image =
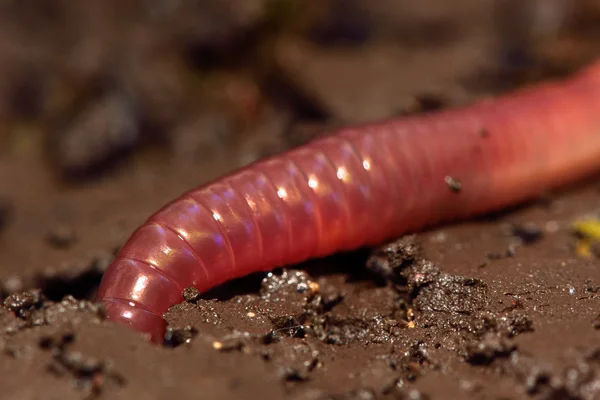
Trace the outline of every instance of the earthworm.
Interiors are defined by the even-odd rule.
[[[150,340],[159,341],[164,337],[165,323],[162,316],[170,306],[183,301],[182,291],[191,285],[202,292],[234,278],[344,251],[376,245],[406,233],[440,223],[475,216],[534,198],[547,190],[584,178],[600,168],[600,66],[599,62],[571,77],[520,89],[497,98],[459,107],[340,129],[282,154],[258,161],[226,176],[187,192],[158,211],[133,233],[104,274],[96,298],[104,305],[108,319],[122,323],[149,335]]]

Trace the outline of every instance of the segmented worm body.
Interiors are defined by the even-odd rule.
[[[191,285],[203,291],[236,277],[364,246],[374,245],[408,232],[439,223],[484,213],[535,197],[544,191],[583,177],[600,168],[600,67],[599,63],[567,80],[548,83],[469,106],[343,129],[280,155],[257,162],[225,177],[188,192],[161,209],[133,233],[103,277],[97,297],[105,305],[109,319],[126,324],[161,341],[166,325],[161,315],[171,306],[182,301],[182,291]]]

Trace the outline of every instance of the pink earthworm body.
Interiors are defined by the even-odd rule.
[[[188,192],[161,209],[133,233],[103,277],[96,299],[105,305],[108,318],[148,334],[153,341],[162,341],[165,329],[163,315],[170,306],[183,301],[182,291],[192,285],[202,292],[237,277],[365,246],[371,246],[427,226],[482,214],[533,198],[544,191],[582,178],[600,169],[600,62],[567,80],[546,83],[474,105],[343,129],[287,152],[255,163],[225,177]]]

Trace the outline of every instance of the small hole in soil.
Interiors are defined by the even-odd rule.
[[[100,283],[103,272],[97,269],[90,268],[77,275],[71,276],[59,276],[47,278],[40,278],[37,282],[36,286],[40,288],[45,296],[50,300],[55,301],[61,301],[66,295],[70,295],[78,299],[92,300]]]

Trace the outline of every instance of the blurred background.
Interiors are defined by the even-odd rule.
[[[596,0],[319,0],[221,0],[217,1],[97,0],[0,0],[0,254],[0,280],[3,293],[40,285],[55,299],[68,292],[88,296],[113,253],[139,223],[160,206],[182,192],[257,159],[287,149],[335,127],[464,104],[526,84],[572,72],[600,55],[600,1]]]
[[[598,47],[600,2],[592,0],[464,0],[449,2],[442,0],[380,0],[325,0],[316,2],[297,0],[152,1],[83,1],[51,0],[43,2],[4,0],[0,4],[0,136],[3,153],[48,156],[48,166],[60,174],[82,175],[137,145],[159,141],[172,157],[193,160],[231,153],[229,147],[245,142],[243,163],[280,148],[280,139],[296,130],[301,142],[308,129],[322,124],[349,124],[396,116],[400,114],[472,101],[474,97],[486,95],[553,74],[564,73],[592,59]]]

